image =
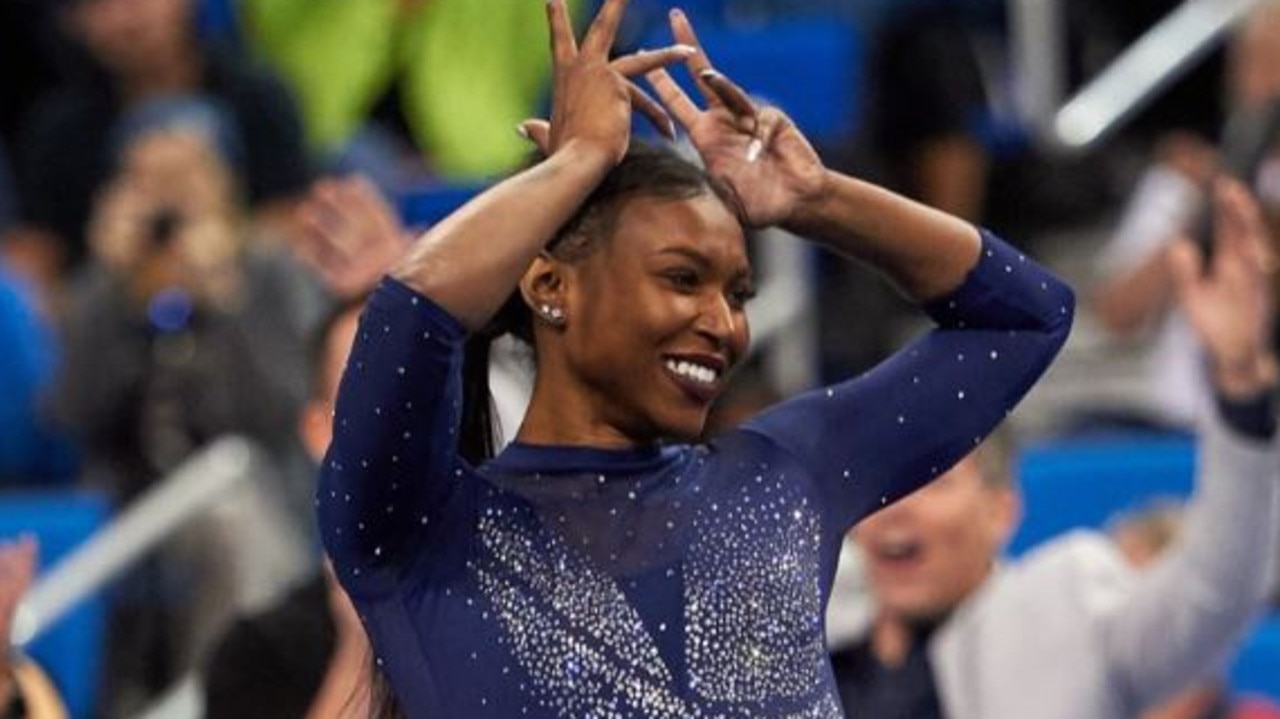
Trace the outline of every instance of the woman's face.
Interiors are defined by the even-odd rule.
[[[660,437],[696,438],[702,431],[710,404],[724,389],[729,370],[745,353],[750,339],[744,304],[754,289],[742,230],[732,213],[711,193],[681,200],[641,197],[627,201],[619,212],[612,237],[581,261],[568,267],[565,303],[564,355],[568,377],[585,394],[596,420],[626,438],[643,441]]]
[[[86,0],[75,7],[72,19],[81,38],[92,55],[112,71],[130,77],[152,71],[154,63],[166,61],[192,42],[188,30],[191,26],[192,0]]]

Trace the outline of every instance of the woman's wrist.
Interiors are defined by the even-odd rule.
[[[1230,400],[1248,399],[1269,391],[1274,390],[1280,377],[1280,370],[1275,355],[1268,351],[1261,351],[1235,358],[1210,358],[1210,375],[1215,391],[1224,398]]]
[[[821,181],[812,193],[799,198],[788,215],[778,226],[798,236],[813,236],[816,230],[830,221],[823,219],[831,216],[831,205],[837,183],[837,175],[831,170],[824,167]]]
[[[949,292],[959,285],[977,260],[981,242],[978,230],[969,223],[878,186],[828,169],[819,190],[800,203],[784,227],[794,234],[816,240],[839,254],[865,261],[884,273],[915,301],[928,301]]]
[[[548,159],[554,168],[580,173],[586,178],[595,178],[589,181],[593,189],[619,162],[620,157],[602,144],[574,138],[567,141],[553,152]]]

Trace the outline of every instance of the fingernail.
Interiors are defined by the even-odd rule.
[[[748,163],[753,163],[758,160],[763,150],[763,142],[758,138],[753,138],[749,144],[746,154],[746,159]]]
[[[685,44],[677,44],[671,47],[678,54],[686,56],[691,56],[697,53],[697,48],[691,45]]]
[[[667,122],[669,137],[674,140],[677,135],[676,124],[671,120],[669,118]]]
[[[528,131],[524,125],[517,125],[515,130],[520,137],[526,141],[533,141]]]
[[[699,78],[706,80],[712,79],[718,76],[719,74],[715,69],[707,68],[699,72]]]
[[[678,8],[672,8],[669,13],[670,17],[678,19],[684,17],[683,11]]]

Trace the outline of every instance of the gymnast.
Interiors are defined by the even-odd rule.
[[[578,45],[562,0],[547,4],[554,70],[551,117],[521,125],[546,159],[492,187],[426,233],[374,292],[364,312],[342,383],[316,500],[325,547],[365,626],[385,693],[378,717],[840,717],[841,711],[825,649],[823,616],[841,540],[853,523],[947,471],[1001,421],[1047,367],[1069,334],[1073,293],[1051,273],[986,231],[826,167],[785,113],[756,104],[708,60],[684,14],[672,12],[675,46],[608,59],[626,0],[607,0]],[[775,225],[877,268],[924,309],[937,327],[864,375],[784,401],[711,442],[698,442],[709,408],[748,349],[746,305],[753,292],[745,235]],[[484,373],[488,342],[508,332],[531,343],[537,363],[531,405],[514,441],[496,455]],[[678,122],[700,155],[704,169],[629,137],[633,109],[672,133]],[[700,88],[701,105],[682,91],[664,67],[684,62]],[[644,75],[657,100],[634,84]]]

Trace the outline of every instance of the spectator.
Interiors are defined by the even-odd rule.
[[[298,453],[290,424],[305,395],[305,288],[295,268],[251,241],[232,170],[242,155],[233,123],[211,102],[188,99],[162,99],[134,108],[111,133],[117,168],[97,203],[89,231],[94,263],[71,291],[65,330],[66,362],[57,394],[57,408],[85,447],[87,482],[108,488],[121,504],[131,501],[207,443],[227,433],[243,434],[267,449],[278,471]],[[256,513],[253,525],[229,529],[215,520],[194,524],[122,584],[118,616],[112,621],[105,706],[122,713],[145,703],[192,662],[233,611],[245,542],[255,541],[254,558],[286,571],[305,571],[306,552],[287,552],[301,526],[281,516]],[[290,489],[278,480],[255,484],[261,511],[287,505]],[[272,557],[302,557],[298,567]]]
[[[30,113],[16,162],[24,223],[5,241],[6,254],[31,274],[48,281],[80,266],[86,255],[86,225],[94,198],[112,173],[109,131],[115,120],[134,108],[160,98],[203,93],[226,108],[243,143],[242,185],[255,217],[273,230],[284,231],[293,199],[304,190],[308,179],[300,122],[290,96],[279,82],[263,71],[200,43],[194,31],[193,0],[69,0],[62,17],[73,38],[86,49],[91,62],[79,81],[54,90]]]
[[[983,222],[991,158],[979,131],[980,119],[988,110],[988,100],[976,48],[974,23],[965,16],[962,2],[925,0],[893,3],[878,26],[870,48],[866,132],[851,141],[845,163],[857,166],[857,174],[881,178],[885,186],[976,224]],[[905,328],[915,319],[913,308],[863,266],[824,258],[821,306],[834,309],[819,316],[826,377],[872,368],[901,344]],[[852,313],[863,319],[854,326],[842,319]]]
[[[951,1],[912,2],[890,14],[878,39],[872,70],[871,132],[875,151],[883,160],[889,185],[922,202],[977,223],[983,215],[989,160],[983,140],[978,134],[980,117],[987,111],[988,101],[971,26],[960,5]]]
[[[832,637],[837,680],[850,717],[934,717],[999,719],[1029,717],[1129,717],[1155,706],[1216,668],[1264,601],[1280,531],[1280,488],[1275,481],[1273,394],[1277,372],[1270,337],[1271,308],[1268,239],[1255,206],[1240,185],[1223,183],[1219,193],[1217,235],[1212,266],[1202,274],[1189,242],[1179,246],[1175,275],[1180,304],[1209,356],[1219,413],[1207,417],[1198,493],[1190,506],[1185,537],[1148,570],[1140,572],[1128,565],[1115,542],[1080,532],[1046,545],[1021,560],[995,569],[999,551],[1017,524],[1018,499],[990,442],[932,485],[867,519],[853,532],[867,559],[868,582],[877,608],[869,627],[852,639]]]
[[[316,576],[268,611],[241,619],[219,640],[204,671],[206,719],[232,719],[251,716],[328,718],[339,715],[337,711],[358,698],[355,693],[368,664],[368,642],[349,600],[326,568],[323,576]],[[314,359],[311,396],[298,422],[298,432],[312,458],[319,462],[332,434],[331,414],[336,398],[338,382],[356,332],[359,305],[348,305],[337,310],[319,331]]]
[[[293,444],[287,425],[306,393],[299,369],[306,363],[302,337],[306,313],[290,266],[282,266],[274,255],[254,251],[243,220],[233,173],[239,146],[233,127],[215,105],[197,100],[163,100],[137,109],[119,125],[117,169],[98,201],[89,231],[95,264],[73,291],[66,330],[67,362],[59,399],[60,409],[85,444],[92,474],[108,479],[120,500],[127,501],[205,442],[225,433],[239,432],[283,453]]]
[[[1280,706],[1262,699],[1232,697],[1220,677],[1215,676],[1204,680],[1180,692],[1157,708],[1143,713],[1140,719],[1280,719]],[[1179,536],[1183,522],[1183,509],[1176,504],[1160,502],[1119,520],[1110,533],[1117,547],[1129,563],[1141,572],[1153,565],[1159,557]]]
[[[1174,134],[1162,141],[1154,163],[1140,180],[1111,239],[1098,261],[1101,279],[1094,291],[1093,305],[1104,326],[1119,338],[1143,340],[1144,383],[1133,407],[1117,408],[1123,422],[1186,430],[1193,428],[1197,415],[1211,404],[1209,391],[1200,377],[1200,358],[1193,332],[1173,303],[1172,281],[1166,260],[1170,245],[1198,219],[1198,211],[1218,161],[1214,149],[1190,134]],[[1256,8],[1231,46],[1228,83],[1232,106],[1239,111],[1255,111],[1280,97],[1280,2],[1269,1]],[[1273,213],[1280,196],[1276,180],[1280,166],[1270,164],[1255,178],[1243,178],[1256,185],[1261,199]]]

